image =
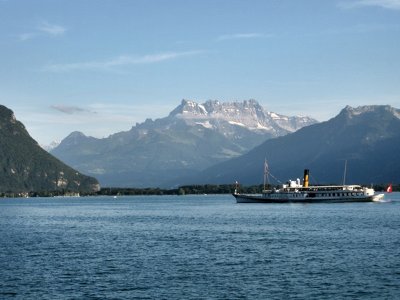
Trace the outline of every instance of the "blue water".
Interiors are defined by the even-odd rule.
[[[108,197],[64,198],[0,199],[0,299],[27,299],[400,299],[400,194],[393,193],[386,196],[387,203],[307,204],[236,204],[232,196],[186,196],[122,197],[115,199]]]

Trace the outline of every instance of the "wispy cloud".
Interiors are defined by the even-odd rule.
[[[19,40],[21,41],[25,41],[36,38],[39,34],[37,33],[32,32],[30,33],[23,33],[19,35],[18,36]]]
[[[400,0],[358,0],[356,1],[348,1],[339,3],[339,7],[348,9],[353,8],[364,7],[373,6],[394,10],[400,10]]]
[[[60,36],[64,34],[67,30],[65,27],[58,25],[55,24],[51,24],[45,21],[44,21],[36,28],[41,32],[42,32],[51,36]]]
[[[52,105],[51,108],[58,111],[63,113],[73,115],[71,114],[86,112],[92,112],[88,110],[80,107],[75,106],[59,105]]]
[[[236,33],[234,34],[230,34],[222,35],[217,38],[218,41],[230,40],[241,39],[247,39],[266,38],[273,37],[273,35],[271,34],[253,33]]]
[[[68,29],[64,27],[56,24],[52,24],[46,21],[42,21],[40,24],[35,27],[32,31],[23,33],[18,35],[19,40],[21,41],[25,41],[40,37],[46,36],[51,37],[58,37],[64,35],[67,30]]]
[[[183,57],[192,56],[200,54],[205,51],[198,51],[174,52],[170,52],[155,54],[140,56],[121,56],[107,60],[103,61],[98,61],[84,62],[64,64],[51,64],[46,66],[42,68],[43,71],[52,72],[67,72],[76,71],[105,70],[109,70],[116,67],[128,66],[132,65],[145,64],[149,64],[161,62],[175,59]]]

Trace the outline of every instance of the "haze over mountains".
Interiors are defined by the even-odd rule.
[[[60,145],[50,152],[58,158],[81,171],[96,177],[104,186],[129,186],[140,187],[157,186],[164,187],[169,185],[218,163],[241,155],[268,139],[288,134],[308,125],[314,124],[318,121],[308,117],[289,117],[270,112],[265,109],[254,100],[229,103],[221,103],[217,101],[208,101],[202,104],[188,100],[182,100],[181,104],[172,111],[167,117],[155,120],[147,119],[144,123],[134,125],[131,130],[114,134],[107,138],[101,139],[86,136],[79,132],[74,132],[62,141]]]
[[[362,183],[366,184],[377,183],[400,182],[400,110],[389,106],[363,106],[356,108],[347,106],[335,117],[325,122],[305,127],[292,134],[268,140],[242,156],[213,166],[182,183],[229,183],[237,180],[244,184],[262,183],[263,179],[264,158],[268,159],[270,172],[281,181],[292,179],[301,178],[303,169],[308,168],[311,173],[311,181],[315,184],[323,184],[332,183],[341,184],[343,179],[345,162],[347,159],[347,183]],[[276,180],[271,181],[276,184]]]
[[[214,184],[239,182],[243,184],[258,184],[262,182],[264,158],[268,159],[270,171],[274,175],[273,184],[300,177],[304,168],[311,169],[311,182],[317,184],[342,183],[345,160],[347,163],[346,183],[363,183],[361,184],[400,182],[400,110],[389,106],[363,106],[355,108],[347,106],[336,117],[321,123],[306,117],[287,117],[265,111],[258,103],[252,100],[239,103],[222,104],[216,101],[209,101],[203,104],[185,100],[165,118],[146,121],[133,127],[130,131],[117,133],[105,139],[98,139],[75,132],[66,138],[55,150],[62,154],[65,162],[85,168],[109,186],[152,187],[174,187],[187,184]],[[16,120],[13,112],[0,105],[0,192],[17,192],[62,190],[88,192],[98,190],[99,186],[96,179],[84,175],[64,164],[45,151],[30,137],[23,124]]]
[[[91,177],[86,176],[66,165],[48,153],[39,146],[36,141],[31,138],[22,123],[17,121],[12,111],[4,106],[0,105],[0,193],[25,193],[33,191],[38,192],[58,191],[81,192],[91,192],[99,189],[99,185],[96,179]]]

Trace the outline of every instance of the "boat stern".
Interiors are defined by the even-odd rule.
[[[375,202],[378,202],[383,200],[384,196],[384,194],[382,193],[378,193],[380,194],[376,194],[372,196],[372,200]]]

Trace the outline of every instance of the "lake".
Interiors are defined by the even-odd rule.
[[[0,299],[334,299],[400,299],[400,193],[385,194],[385,203],[299,204],[236,204],[231,195],[177,196],[158,196],[65,198],[0,199]]]

